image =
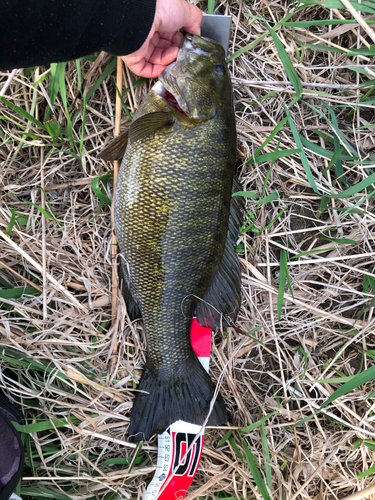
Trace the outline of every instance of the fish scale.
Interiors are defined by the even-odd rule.
[[[115,228],[121,254],[121,260],[127,288],[126,299],[134,301],[141,313],[147,340],[148,356],[132,412],[129,436],[136,440],[163,432],[169,424],[181,418],[194,424],[202,424],[208,412],[215,388],[209,376],[201,366],[190,345],[190,324],[195,312],[199,322],[214,322],[209,308],[238,311],[239,302],[239,264],[233,248],[234,240],[228,228],[230,217],[236,149],[236,133],[229,73],[226,68],[223,49],[214,42],[196,36],[187,40],[180,52],[176,63],[167,68],[160,80],[167,90],[158,83],[149,93],[138,109],[129,132],[129,140],[119,173],[114,204]],[[213,408],[209,424],[220,424],[226,422],[226,412],[224,403],[219,395]],[[210,290],[217,303],[205,305],[205,299]],[[228,282],[228,291],[215,289],[215,282],[222,284]],[[219,90],[205,84],[207,79],[216,82]],[[166,119],[161,126],[154,126],[155,118],[163,121],[164,115]],[[167,92],[174,96],[168,103]],[[188,92],[184,96],[184,81]]]

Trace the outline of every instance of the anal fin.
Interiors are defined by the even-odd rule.
[[[238,196],[233,196],[231,202],[229,222],[226,242],[223,257],[212,276],[209,284],[203,297],[198,303],[196,311],[198,323],[202,326],[212,328],[222,326],[233,326],[240,306],[241,278],[240,264],[234,248],[242,218],[242,210],[244,207],[243,199]],[[232,193],[241,191],[241,187],[236,179],[233,180]]]

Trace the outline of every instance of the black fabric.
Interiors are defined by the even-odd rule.
[[[15,489],[21,477],[24,464],[24,451],[22,441],[20,435],[11,422],[23,423],[23,414],[13,405],[0,395],[0,500],[7,500]]]
[[[103,50],[115,55],[125,55],[136,51],[144,42],[151,28],[155,13],[156,0],[78,0],[74,1],[62,0],[0,0],[0,70],[28,67],[71,60]]]

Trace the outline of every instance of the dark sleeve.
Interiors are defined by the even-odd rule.
[[[72,1],[58,0],[0,0],[0,70],[29,67],[71,60],[103,50],[115,55],[124,55],[134,52],[143,44],[151,28],[155,13],[156,0],[76,0]]]

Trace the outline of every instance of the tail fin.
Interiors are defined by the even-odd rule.
[[[136,397],[132,411],[129,432],[129,441],[139,441],[143,439],[150,439],[155,433],[162,434],[174,421],[181,420],[200,425],[204,422],[209,412],[210,406],[215,390],[215,385],[194,354],[187,364],[179,367],[178,372],[158,372],[156,378],[146,366],[139,385],[139,390],[145,392],[139,392]],[[225,404],[219,393],[208,421],[208,425],[220,425],[227,422],[227,416]]]

